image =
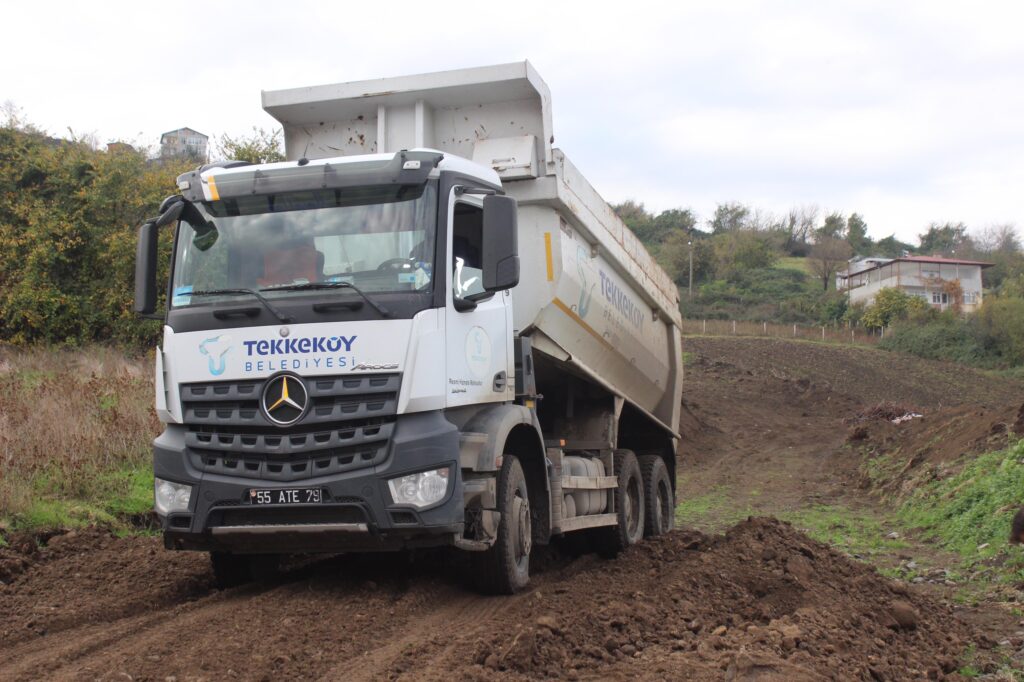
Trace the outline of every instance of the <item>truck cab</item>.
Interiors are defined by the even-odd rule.
[[[253,577],[285,553],[384,551],[443,545],[473,553],[479,585],[487,591],[511,593],[527,585],[531,547],[567,532],[587,532],[604,553],[615,554],[642,537],[671,528],[680,379],[677,301],[657,287],[633,255],[559,195],[573,181],[587,211],[608,207],[537,133],[550,126],[549,94],[528,63],[264,94],[264,107],[284,124],[288,162],[257,165],[226,161],[207,165],[178,177],[179,194],[165,200],[159,217],[140,227],[135,308],[150,316],[157,309],[156,254],[161,229],[175,231],[160,346],[156,353],[156,410],[166,429],[154,442],[155,505],[168,549],[209,551],[218,580],[225,584]],[[472,110],[479,134],[471,146],[456,123]],[[522,135],[505,135],[495,121],[520,116]]]

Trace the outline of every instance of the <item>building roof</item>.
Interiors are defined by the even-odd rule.
[[[852,273],[838,273],[842,276],[851,277],[860,275],[892,264],[898,262],[940,264],[948,264],[978,266],[982,268],[993,267],[993,263],[970,260],[958,259],[953,259],[935,256],[906,256],[892,259]]]
[[[983,267],[989,267],[995,265],[992,263],[960,259],[955,259],[933,256],[908,256],[895,259],[899,261],[910,262],[933,263],[944,264],[977,265]]]
[[[193,129],[187,127],[183,127],[178,129],[166,132],[161,135],[161,140],[165,137],[171,135],[181,132],[185,131],[193,133],[204,138],[209,139],[207,135]]]

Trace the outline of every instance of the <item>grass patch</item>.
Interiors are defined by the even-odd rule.
[[[984,454],[969,461],[959,473],[948,478],[923,485],[906,501],[899,511],[899,519],[908,526],[921,529],[924,537],[939,541],[944,547],[970,559],[989,558],[1006,551],[1011,519],[1021,503],[1021,492],[1024,488],[1024,441],[1019,441],[1014,445],[1004,450]]]
[[[75,528],[93,525],[103,525],[118,529],[128,529],[133,520],[148,513],[152,509],[153,489],[153,477],[151,466],[94,473],[90,478],[81,480],[79,484],[87,484],[87,493],[75,496],[62,494],[60,485],[50,476],[40,475],[29,482],[33,492],[26,505],[6,518],[5,524],[14,530],[33,530]]]
[[[808,259],[804,257],[782,257],[777,260],[774,267],[777,269],[787,269],[799,271],[809,275],[812,274],[810,268]]]
[[[908,547],[907,543],[899,539],[891,539],[885,536],[892,530],[893,526],[877,516],[833,505],[818,505],[813,507],[780,514],[780,518],[788,521],[814,539],[834,547],[847,553],[865,557],[888,553]]]
[[[677,525],[689,526],[707,530],[717,530],[738,522],[754,514],[750,507],[738,507],[726,493],[726,489],[718,485],[706,494],[680,501],[676,506],[675,519]]]
[[[161,428],[153,410],[153,380],[149,359],[129,357],[109,348],[96,347],[75,351],[49,348],[22,349],[0,346],[0,527],[24,530],[68,528],[97,523],[115,526],[150,509],[152,502],[151,441]]]

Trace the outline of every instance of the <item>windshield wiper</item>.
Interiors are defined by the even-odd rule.
[[[391,313],[389,309],[376,302],[364,292],[354,284],[343,281],[324,281],[320,282],[311,282],[262,288],[261,291],[290,291],[313,290],[338,289],[343,288],[352,290],[360,296],[383,317],[390,317]]]
[[[219,289],[192,291],[191,296],[242,295],[250,295],[254,297],[283,324],[289,324],[293,320],[289,317],[284,315],[279,311],[258,291],[252,289],[242,288],[226,288]]]

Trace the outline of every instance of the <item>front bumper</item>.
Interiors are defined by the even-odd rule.
[[[459,438],[457,429],[439,411],[398,416],[386,456],[380,463],[343,473],[281,482],[201,471],[192,465],[185,441],[185,427],[171,424],[154,442],[154,473],[157,478],[194,485],[187,513],[173,513],[161,518],[166,548],[270,553],[292,552],[385,551],[405,548],[449,545],[462,535],[464,523],[462,485],[458,457]],[[441,502],[424,510],[393,504],[386,480],[403,474],[446,466],[451,466],[449,489]],[[322,488],[323,504],[258,506],[249,504],[249,489],[302,488]]]

